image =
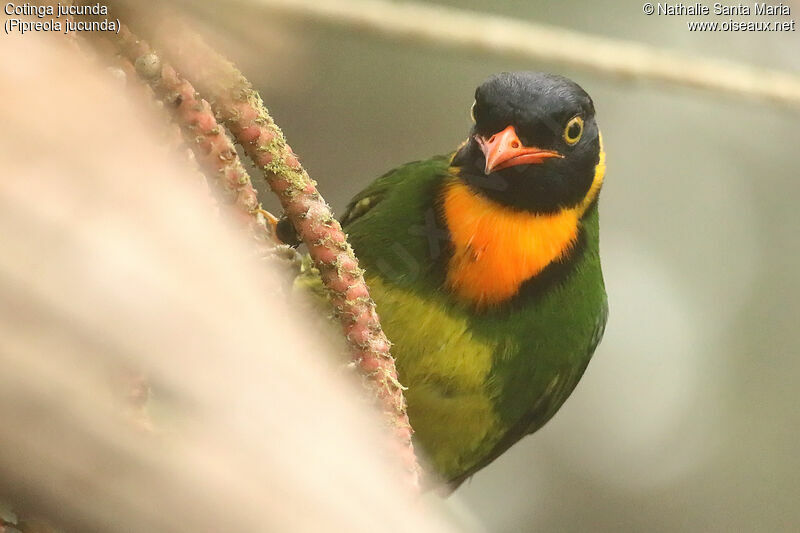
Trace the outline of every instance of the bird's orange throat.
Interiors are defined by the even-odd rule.
[[[524,282],[537,276],[551,263],[567,256],[578,239],[581,218],[598,195],[605,173],[605,153],[601,150],[592,185],[581,203],[577,206],[563,209],[557,213],[545,215],[522,212],[506,207],[475,192],[460,179],[454,178],[446,183],[441,194],[443,217],[450,233],[453,253],[447,266],[447,287],[463,301],[480,308],[501,304],[515,296]]]

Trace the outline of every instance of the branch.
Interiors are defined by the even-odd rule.
[[[375,306],[353,252],[339,223],[288,145],[282,132],[272,119],[258,94],[235,66],[208,46],[194,33],[184,28],[175,20],[170,20],[153,39],[180,71],[190,78],[201,94],[207,95],[216,114],[228,127],[235,138],[258,168],[262,169],[267,182],[278,197],[286,214],[305,243],[327,289],[351,350],[353,360],[367,377],[400,446],[401,459],[408,472],[411,485],[418,488],[420,472],[411,440],[412,431],[406,411],[406,402],[390,350],[390,344],[381,327]]]
[[[104,39],[96,39],[91,43],[95,46],[90,49],[84,47],[80,50],[84,55],[90,50],[95,53],[93,59],[100,57],[111,58],[115,59],[114,63],[107,68],[110,73],[124,81],[132,94],[141,104],[154,112],[154,126],[161,126],[164,135],[158,139],[164,150],[172,153],[185,154],[187,164],[190,168],[190,174],[199,189],[207,199],[209,209],[216,213],[219,207],[217,195],[212,194],[206,176],[201,169],[193,151],[190,147],[180,126],[175,120],[175,116],[164,105],[163,101],[159,100],[152,88],[139,75],[134,65],[125,57],[117,55],[112,43]],[[101,43],[108,47],[100,47]]]
[[[551,26],[455,8],[409,2],[392,2],[384,0],[249,0],[249,4],[289,14],[407,40],[413,40],[461,49],[510,55],[591,70],[600,74],[653,81],[714,91],[754,100],[762,100],[800,110],[800,76],[784,72],[759,68],[725,61],[682,54],[635,42],[595,36]]]
[[[140,77],[147,82],[157,97],[173,110],[175,119],[184,132],[184,137],[210,181],[217,184],[234,206],[239,218],[249,225],[253,235],[264,248],[272,248],[276,245],[267,227],[250,177],[243,165],[227,132],[217,121],[208,102],[200,97],[194,87],[156,53],[147,42],[139,39],[131,33],[127,26],[123,25],[114,41],[118,50],[135,68]]]

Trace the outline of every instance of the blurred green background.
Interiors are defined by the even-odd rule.
[[[698,91],[615,79],[558,65],[407,43],[348,29],[273,15],[244,2],[225,20],[208,20],[219,38],[220,48],[238,64],[257,88],[326,199],[340,213],[349,198],[376,177],[401,163],[451,151],[467,136],[474,88],[490,73],[507,70],[548,70],[574,78],[593,96],[608,152],[608,172],[601,200],[601,247],[611,310],[606,336],[578,389],[552,422],[532,437],[528,437],[462,487],[448,503],[455,514],[473,514],[475,528],[493,532],[568,531],[796,531],[800,525],[800,481],[798,385],[800,381],[800,246],[798,217],[800,113]],[[693,54],[800,72],[800,33],[690,33],[684,17],[644,16],[641,1],[451,1],[441,3],[612,37],[629,39]],[[800,17],[800,4],[794,1],[792,18]]]

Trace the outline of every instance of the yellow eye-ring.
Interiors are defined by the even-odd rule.
[[[477,123],[476,122],[475,110],[477,101],[474,101],[470,109],[470,113],[473,123]]]
[[[584,120],[579,116],[574,116],[567,124],[565,128],[563,137],[566,143],[571,146],[576,144],[581,138],[584,128]]]

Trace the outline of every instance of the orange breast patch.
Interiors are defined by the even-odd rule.
[[[451,235],[454,252],[448,264],[447,286],[463,299],[479,307],[485,307],[500,303],[513,297],[524,282],[540,273],[548,264],[563,257],[570,249],[578,237],[581,209],[568,209],[552,215],[539,215],[512,210],[476,194],[461,180],[454,180],[445,186],[443,193],[444,217]]]

